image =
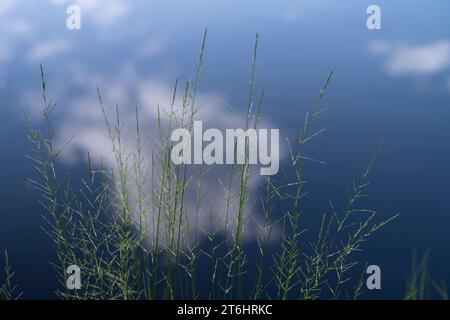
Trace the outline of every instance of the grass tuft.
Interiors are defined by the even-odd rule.
[[[58,258],[53,263],[60,285],[55,294],[63,299],[281,299],[358,298],[362,292],[361,279],[352,280],[358,265],[357,254],[372,235],[395,217],[377,222],[378,213],[360,206],[360,199],[365,197],[369,184],[369,177],[377,152],[359,179],[354,182],[345,208],[340,213],[331,203],[329,213],[323,215],[319,232],[313,235],[301,225],[301,216],[306,195],[305,163],[323,163],[308,156],[308,145],[325,132],[324,127],[315,131],[316,124],[323,113],[322,101],[334,74],[330,72],[312,108],[306,115],[298,137],[287,141],[290,161],[276,177],[267,176],[257,192],[248,188],[255,175],[247,159],[243,164],[229,166],[226,177],[217,180],[223,190],[224,208],[219,208],[213,199],[206,199],[204,178],[209,172],[205,166],[174,165],[170,159],[173,144],[169,137],[175,128],[185,128],[191,132],[200,107],[197,101],[197,93],[202,83],[207,34],[206,29],[202,39],[195,77],[183,84],[176,79],[168,113],[158,106],[156,149],[150,154],[145,154],[139,107],[135,112],[136,135],[133,150],[130,154],[125,147],[122,124],[118,105],[112,117],[105,106],[99,88],[97,94],[113,156],[113,166],[94,168],[88,152],[86,173],[79,184],[74,184],[69,173],[64,173],[58,160],[63,150],[55,147],[51,116],[56,104],[47,97],[47,86],[41,65],[44,128],[36,128],[26,117],[29,131],[30,159],[40,178],[31,182],[41,194],[40,202],[48,213],[44,230],[55,243]],[[243,124],[246,129],[258,127],[264,102],[264,90],[258,91],[256,85],[259,38],[257,34],[253,50]],[[74,263],[82,269],[82,289],[73,291],[66,288],[66,268]],[[256,251],[243,239],[250,223],[257,226]],[[210,228],[205,231],[198,222],[209,213]],[[187,192],[194,195],[194,205],[187,204]],[[252,209],[260,212],[262,219],[256,219],[250,213]],[[222,220],[211,213],[216,210],[221,212]],[[1,290],[9,295],[11,286]],[[275,230],[282,230],[280,237]]]

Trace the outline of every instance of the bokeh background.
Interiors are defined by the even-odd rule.
[[[37,1],[23,0],[0,0],[0,155],[0,249],[8,249],[20,289],[26,298],[51,298],[56,284],[49,261],[54,260],[54,247],[41,229],[43,209],[38,204],[38,194],[25,179],[35,176],[30,161],[26,159],[27,149],[26,129],[21,108],[26,107],[35,122],[39,123],[38,109],[41,104],[39,63],[45,67],[49,95],[58,101],[56,116],[57,139],[62,142],[74,135],[74,142],[63,157],[64,165],[75,173],[83,169],[87,147],[100,157],[109,151],[95,95],[96,86],[101,88],[108,105],[118,104],[132,116],[135,105],[143,107],[151,118],[157,103],[168,103],[175,78],[185,81],[194,74],[196,61],[204,28],[209,27],[202,94],[213,105],[216,119],[231,117],[226,105],[240,106],[247,87],[250,62],[255,34],[260,34],[257,86],[266,90],[264,118],[271,126],[280,128],[282,137],[296,134],[330,69],[336,72],[323,105],[329,109],[321,121],[328,131],[310,150],[313,156],[327,162],[322,166],[310,166],[308,173],[308,195],[303,222],[306,227],[328,210],[329,199],[339,205],[346,201],[352,181],[363,171],[380,140],[385,139],[384,149],[377,161],[371,180],[370,197],[364,203],[387,218],[398,212],[401,216],[385,228],[367,244],[362,263],[378,264],[382,271],[382,290],[368,293],[367,298],[402,298],[410,266],[412,249],[431,250],[431,274],[435,280],[450,280],[450,224],[449,199],[450,157],[450,3],[445,0],[388,0],[228,1],[60,0]],[[82,11],[82,30],[68,30],[66,9],[71,4],[78,4]],[[366,9],[371,3],[381,6],[382,30],[368,30]]]

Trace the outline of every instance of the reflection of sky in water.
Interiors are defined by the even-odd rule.
[[[208,115],[214,123],[235,123],[237,118],[224,105],[230,104],[238,108],[247,86],[247,74],[255,32],[260,33],[258,86],[266,88],[265,120],[272,126],[280,127],[283,135],[293,134],[329,70],[335,70],[335,77],[324,103],[330,109],[323,122],[330,132],[310,151],[328,164],[323,167],[311,166],[309,173],[310,193],[306,214],[323,213],[329,199],[338,202],[347,195],[346,188],[362,169],[381,137],[387,141],[374,173],[368,205],[386,214],[401,212],[401,218],[387,228],[369,244],[368,262],[381,265],[385,289],[374,296],[399,297],[403,289],[412,247],[432,248],[432,268],[437,278],[444,278],[450,265],[448,225],[447,186],[450,176],[448,146],[450,142],[450,32],[448,16],[450,4],[446,2],[409,1],[407,5],[399,1],[376,1],[382,7],[383,31],[369,31],[365,28],[366,8],[372,1],[346,1],[344,5],[331,1],[261,1],[244,4],[232,1],[132,1],[110,0],[50,1],[1,0],[0,5],[0,94],[2,122],[0,140],[3,156],[0,231],[0,249],[9,248],[25,294],[46,293],[47,262],[52,251],[44,234],[38,227],[42,222],[36,207],[36,194],[27,189],[23,181],[32,171],[30,163],[25,160],[26,146],[24,127],[19,108],[21,104],[31,108],[40,102],[38,65],[42,61],[46,70],[49,93],[59,102],[58,129],[61,140],[75,134],[75,147],[95,149],[99,156],[108,152],[95,95],[96,86],[101,87],[108,106],[117,103],[132,113],[135,104],[141,105],[151,126],[155,103],[167,103],[170,99],[170,91],[175,78],[184,81],[193,74],[201,36],[205,25],[209,28],[204,82],[200,97],[211,104]],[[82,10],[82,31],[70,31],[65,28],[66,8],[69,3],[80,3]],[[78,153],[71,149],[66,158],[74,164]]]

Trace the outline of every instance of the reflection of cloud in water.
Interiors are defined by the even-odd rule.
[[[372,42],[369,47],[369,51],[374,54],[386,57],[385,70],[389,75],[396,76],[408,75],[413,76],[434,75],[448,70],[450,66],[450,41],[444,40],[431,43],[419,45],[410,45],[399,43],[394,43],[383,41]]]
[[[69,164],[82,164],[86,162],[86,155],[88,150],[94,162],[98,164],[102,161],[110,167],[114,169],[112,150],[96,94],[96,85],[101,84],[100,87],[105,107],[111,111],[111,116],[114,116],[114,106],[118,103],[123,127],[124,154],[129,155],[134,152],[135,138],[135,106],[139,106],[141,123],[144,138],[143,147],[146,157],[151,160],[152,151],[156,151],[157,138],[157,106],[159,106],[162,114],[169,112],[173,89],[170,84],[152,77],[141,76],[132,63],[127,63],[115,75],[89,72],[79,64],[69,66],[68,76],[61,75],[60,82],[67,88],[74,88],[83,93],[69,98],[68,92],[60,87],[57,99],[63,116],[57,122],[57,144],[62,147],[68,140],[73,139],[62,155],[62,159]],[[216,226],[223,226],[225,219],[225,194],[219,179],[225,183],[231,166],[212,166],[200,180],[204,193],[201,212],[198,223],[201,230],[208,230],[211,225],[211,214]],[[196,118],[202,120],[205,128],[210,127],[222,129],[229,128],[242,128],[245,124],[243,118],[235,111],[230,110],[221,94],[214,93],[204,94],[197,95],[197,105],[203,106]],[[193,176],[186,192],[186,205],[191,225],[197,223],[193,216],[196,203],[196,171],[189,165],[189,175]],[[255,222],[262,218],[249,206],[247,220],[246,239],[254,238],[256,230]],[[255,170],[255,174],[250,181],[248,189],[252,195],[261,185],[263,179],[259,174],[259,170]],[[237,209],[234,205],[229,216],[230,225],[228,231],[234,231],[233,226]],[[175,106],[180,108],[183,91],[181,83]],[[134,173],[130,161],[129,174],[133,179]],[[231,189],[234,194],[238,194],[238,184]],[[53,92],[53,84],[49,82],[49,91]],[[270,128],[267,122],[260,125],[265,128]],[[35,91],[30,97],[37,97],[39,93]],[[147,185],[149,195],[151,186]],[[148,171],[151,165],[147,163]]]
[[[6,13],[5,6],[2,10],[3,3],[2,5],[3,0],[0,3],[0,64],[4,63],[8,63],[18,53],[17,43],[25,39],[30,39],[30,37],[34,35],[34,32],[32,23],[23,18],[18,17],[14,16],[10,16]],[[5,13],[6,17],[2,15],[2,12]]]
[[[115,33],[108,32],[109,28],[115,27],[130,11],[130,5],[128,1],[120,0],[52,0],[36,2],[21,0],[0,0],[0,63],[10,62],[11,58],[22,59],[24,54],[27,60],[34,63],[46,61],[47,59],[56,57],[63,53],[67,53],[72,47],[70,41],[71,35],[67,33],[65,24],[66,12],[65,7],[73,4],[81,6],[82,24],[91,25],[94,29],[98,38],[104,40],[108,38],[103,34],[107,33],[112,40]],[[50,20],[48,25],[42,23],[41,19],[54,6],[61,7],[61,26],[56,28],[54,19]],[[158,48],[156,43],[148,44],[142,53],[156,52]]]
[[[4,0],[0,1],[0,18],[3,14],[4,15],[12,10],[15,4],[15,0]]]
[[[122,0],[50,0],[50,3],[54,5],[60,6],[79,5],[81,9],[82,13],[82,18],[85,14],[88,20],[92,21],[99,26],[103,27],[112,25],[122,18],[128,14],[129,8],[128,1]]]
[[[36,76],[29,88],[22,88],[22,99],[25,106],[33,107],[40,104],[41,94],[38,82],[38,64],[42,61],[47,72],[48,94],[56,100],[58,104],[57,143],[62,145],[73,136],[72,142],[62,155],[62,159],[68,164],[85,164],[88,149],[94,162],[98,164],[102,158],[111,167],[113,166],[111,146],[97,99],[95,87],[99,86],[106,106],[112,109],[118,103],[124,129],[125,153],[129,154],[134,151],[135,125],[135,106],[139,106],[141,117],[141,125],[144,137],[144,151],[149,159],[155,148],[157,105],[163,110],[168,110],[172,95],[173,83],[160,73],[149,76],[145,71],[141,71],[142,64],[148,62],[149,56],[158,56],[166,50],[169,39],[161,35],[156,35],[145,28],[135,34],[134,29],[121,28],[118,33],[132,36],[136,47],[125,61],[111,53],[114,48],[119,49],[123,47],[123,38],[109,30],[123,26],[124,19],[131,11],[131,3],[121,0],[50,0],[44,3],[23,5],[25,14],[15,8],[23,3],[19,1],[1,0],[0,8],[0,63],[18,63],[22,65],[33,66]],[[38,15],[32,14],[34,8],[40,7],[41,13],[52,7],[60,8],[65,15],[64,7],[71,4],[79,4],[82,11],[82,29],[92,27],[94,32],[89,36],[91,40],[108,42],[106,57],[110,69],[102,69],[93,64],[80,60],[78,49],[87,44],[75,35],[80,33],[67,31],[63,23],[60,28],[53,28],[53,24],[47,26],[42,24]],[[223,223],[225,203],[224,192],[218,178],[225,180],[225,173],[229,166],[211,166],[201,182],[204,188],[204,199],[202,213],[199,220],[200,229],[209,230],[212,214],[217,223]],[[197,98],[197,105],[205,105],[196,117],[203,121],[205,128],[210,127],[222,129],[244,127],[244,122],[239,113],[227,108],[224,95],[216,93],[200,93]],[[247,229],[244,235],[249,239],[255,235],[256,225],[252,219],[261,219],[252,206],[249,210]],[[189,185],[186,195],[186,205],[190,214],[194,211],[196,196],[196,186],[193,181]],[[257,169],[249,184],[250,194],[254,194],[263,181]],[[178,104],[179,106],[184,86],[180,81]],[[173,70],[172,64],[159,69]],[[271,128],[266,122],[261,127]],[[235,220],[232,212],[229,220]],[[232,191],[238,193],[237,186]],[[210,209],[210,201],[215,205]],[[238,210],[233,208],[234,213]]]
[[[72,45],[67,40],[63,39],[54,39],[52,40],[44,41],[36,44],[31,50],[28,56],[29,61],[35,65],[40,62],[56,57],[62,54],[70,52]]]

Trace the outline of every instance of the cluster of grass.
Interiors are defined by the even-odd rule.
[[[0,288],[0,300],[18,300],[23,295],[18,291],[18,287],[14,282],[14,273],[12,270],[12,266],[10,265],[7,251],[5,250],[4,274],[4,279],[5,279],[3,284]]]
[[[430,250],[426,251],[423,255],[419,255],[417,249],[414,249],[412,254],[411,271],[406,286],[405,300],[422,300],[437,299],[448,300],[448,290],[445,281],[436,281],[431,278],[429,270]]]
[[[112,166],[94,166],[87,153],[87,171],[80,183],[73,184],[71,176],[60,168],[59,158],[64,149],[55,148],[52,116],[56,103],[48,98],[46,80],[41,66],[44,128],[35,126],[27,119],[31,149],[30,158],[40,178],[31,181],[42,195],[41,202],[47,212],[45,230],[56,246],[57,260],[52,263],[61,285],[55,293],[62,299],[268,299],[359,298],[364,291],[364,280],[353,275],[365,267],[357,262],[357,254],[368,239],[394,217],[377,222],[377,212],[360,208],[360,201],[366,194],[369,176],[376,154],[358,179],[353,182],[346,206],[340,212],[331,205],[329,214],[324,214],[317,234],[312,235],[300,224],[305,195],[305,163],[318,162],[307,155],[308,144],[324,133],[325,129],[314,130],[318,118],[325,110],[320,106],[333,74],[329,74],[317,100],[305,117],[298,138],[288,141],[289,162],[276,177],[266,176],[259,190],[250,190],[249,184],[254,174],[249,163],[230,165],[225,178],[218,181],[223,189],[224,208],[214,208],[214,201],[205,198],[205,186],[202,179],[209,170],[203,166],[174,165],[170,158],[173,145],[169,137],[173,129],[182,127],[191,131],[200,107],[197,101],[197,92],[202,81],[206,36],[205,30],[194,79],[180,85],[176,80],[169,112],[158,109],[156,148],[150,155],[144,152],[139,110],[136,109],[136,134],[134,151],[130,154],[125,151],[123,129],[117,106],[113,119],[104,105],[100,89],[97,95],[114,156]],[[249,76],[249,85],[242,126],[255,129],[260,123],[264,92],[256,89],[256,75],[258,40],[256,36]],[[82,289],[69,291],[66,286],[66,268],[71,265],[80,266],[82,273]],[[222,220],[210,213],[211,227],[206,230],[199,225],[199,219],[213,210],[220,210]],[[249,223],[258,225],[253,248],[244,239]],[[194,205],[187,204],[187,191],[195,195]],[[257,212],[263,219],[251,219],[250,210]],[[8,295],[11,288],[7,286],[1,291]]]

